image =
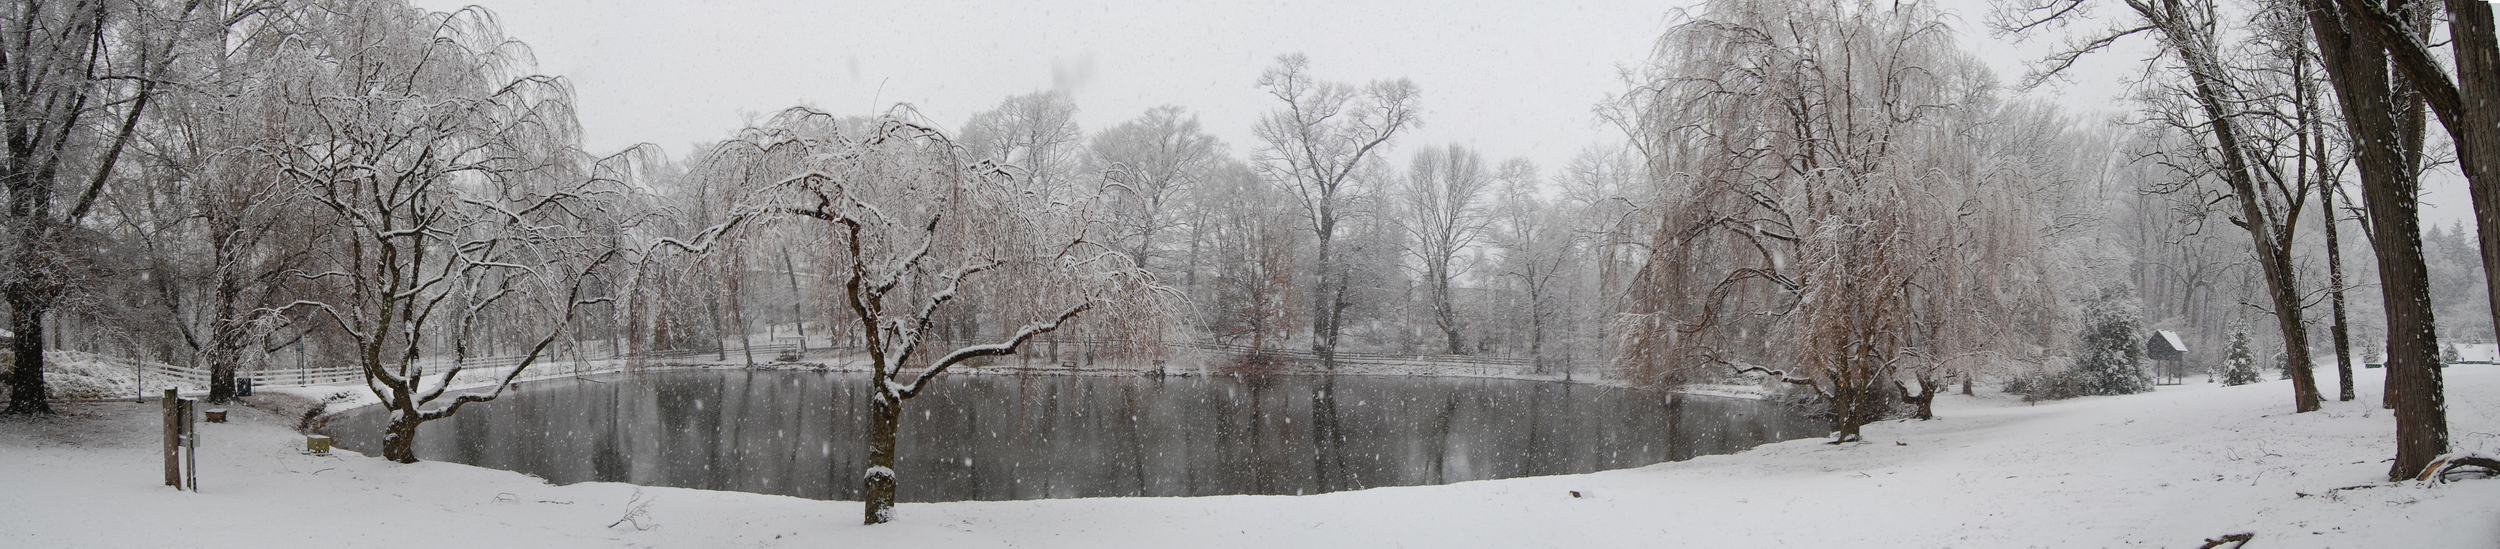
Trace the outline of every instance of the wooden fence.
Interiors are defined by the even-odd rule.
[[[1506,375],[1530,373],[1536,369],[1531,359],[1469,355],[1411,354],[1344,352],[1334,352],[1335,361],[1342,371],[1350,367],[1355,370],[1390,367],[1420,367],[1467,371],[1482,375]],[[1201,351],[1229,357],[1246,357],[1255,354],[1274,360],[1303,364],[1314,367],[1322,361],[1317,353],[1308,350],[1267,348],[1255,350],[1248,346],[1210,342],[1196,342],[1187,346]]]
[[[259,387],[307,386],[362,382],[364,373],[362,367],[355,364],[297,368],[262,368],[240,374]],[[543,356],[524,376],[524,380],[575,375],[604,370],[611,367],[591,368],[586,361],[561,360],[551,356]],[[149,362],[146,373],[203,385],[208,383],[209,373],[206,369]],[[462,368],[468,372],[490,372],[516,366],[523,360],[523,356],[473,358],[462,362]],[[713,354],[717,351],[707,349],[662,351],[644,355],[592,360],[588,362],[642,359],[679,359]],[[795,343],[757,344],[752,349],[759,355],[772,356],[797,349]],[[424,369],[429,372],[447,371],[448,360],[430,360]]]

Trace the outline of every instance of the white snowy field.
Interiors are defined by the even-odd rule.
[[[2287,381],[2229,388],[2195,383],[2146,394],[2027,405],[2002,396],[1941,398],[1936,421],[1886,422],[1868,427],[1865,443],[1835,446],[1808,439],[1768,445],[1744,453],[1610,472],[1299,496],[1240,496],[902,504],[897,524],[861,527],[859,503],[605,483],[552,486],[525,475],[446,463],[394,464],[348,452],[326,457],[304,455],[291,417],[238,408],[234,424],[204,424],[199,493],[161,487],[156,404],[72,403],[62,419],[0,421],[0,547],[461,547],[478,549],[572,547],[1719,547],[2196,547],[2206,538],[2248,531],[2257,547],[2500,547],[2500,478],[2449,483],[2383,482],[2394,427],[2387,411],[2376,409],[2378,370],[2364,371],[2361,400],[2328,403],[2325,412],[2291,415]],[[2448,370],[2451,431],[2458,451],[2500,451],[2500,366],[2459,366]]]

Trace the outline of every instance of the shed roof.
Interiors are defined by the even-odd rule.
[[[2169,331],[2156,331],[2156,334],[2166,342],[2171,348],[2181,352],[2186,352],[2187,349],[2182,340],[2175,332]]]

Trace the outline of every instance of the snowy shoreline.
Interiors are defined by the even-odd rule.
[[[160,486],[153,404],[67,403],[63,419],[0,419],[0,492],[22,495],[0,501],[0,512],[16,517],[0,544],[15,547],[286,545],[314,538],[332,546],[369,547],[446,544],[483,548],[655,546],[798,546],[894,544],[934,547],[1595,547],[1819,545],[1856,547],[2195,546],[2204,538],[2253,531],[2258,547],[2490,547],[2500,542],[2500,478],[2441,483],[2383,481],[2393,421],[2375,405],[2378,381],[2364,379],[2361,398],[2307,414],[2288,414],[2287,384],[2166,386],[2156,393],[2028,404],[2002,394],[1941,397],[1936,421],[1890,421],[1868,426],[1865,443],[1832,446],[1814,438],[1769,444],[1741,453],[1615,471],[1295,496],[1094,499],[902,504],[897,524],[861,527],[858,503],[599,482],[554,487],[527,475],[448,463],[393,464],[344,450],[331,456],[306,456],[289,416],[238,406],[236,423],[205,424],[198,494]],[[2500,368],[2449,368],[2450,419],[2457,451],[2491,451],[2500,438]]]

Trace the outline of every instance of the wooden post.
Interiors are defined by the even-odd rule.
[[[199,440],[196,422],[196,401],[189,399],[180,399],[180,408],[184,460],[183,467],[183,476],[190,491],[198,492],[196,476],[196,456]]]
[[[182,484],[181,467],[178,458],[181,425],[178,416],[180,405],[176,390],[171,388],[163,390],[162,413],[164,426],[163,439],[163,449],[165,485],[180,488]]]

